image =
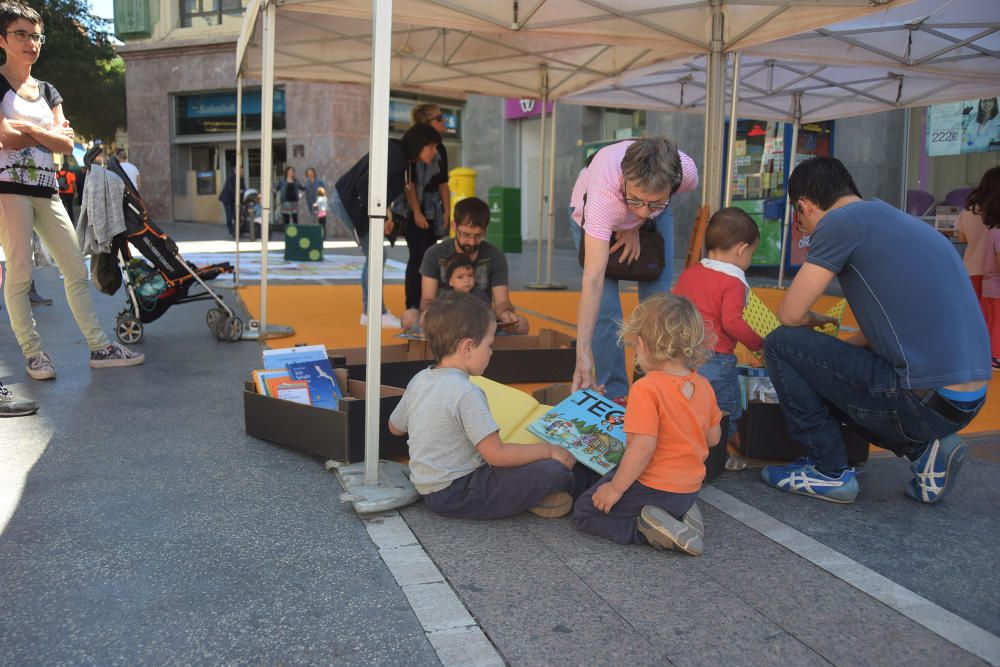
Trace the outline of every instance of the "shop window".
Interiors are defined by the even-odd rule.
[[[389,128],[390,136],[397,137],[401,136],[411,125],[410,113],[412,108],[418,104],[432,102],[441,107],[445,128],[443,137],[446,142],[457,142],[461,140],[462,110],[460,104],[432,99],[407,97],[401,94],[398,96],[394,95],[390,100],[389,121]]]
[[[177,136],[227,133],[236,133],[236,93],[227,92],[180,95],[175,98],[175,131]],[[243,131],[257,132],[261,127],[261,93],[259,89],[244,91],[242,109]],[[273,110],[273,130],[285,130],[285,95],[283,89],[276,89],[274,93]]]
[[[241,0],[180,0],[180,27],[221,25],[224,15],[240,16],[243,10]]]
[[[602,137],[607,140],[622,140],[640,136],[646,125],[646,112],[642,110],[604,109],[602,121]]]

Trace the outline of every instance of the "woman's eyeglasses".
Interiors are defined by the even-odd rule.
[[[444,116],[443,114],[439,114],[437,115],[432,117],[428,120],[442,122],[444,121]]]
[[[36,44],[41,45],[45,43],[46,39],[46,35],[39,33],[32,33],[22,30],[18,30],[14,31],[7,31],[2,34],[7,35],[13,34],[16,40],[25,44],[29,39]]]
[[[654,201],[647,201],[630,197],[628,195],[626,185],[623,192],[624,201],[629,208],[635,209],[639,209],[645,206],[652,212],[657,212],[665,210],[668,207],[670,199],[669,194],[666,200],[662,202]]]

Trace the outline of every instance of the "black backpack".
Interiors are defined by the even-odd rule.
[[[57,177],[58,189],[61,191],[66,191],[70,188],[67,176],[67,172],[65,170],[61,170],[57,173]]]

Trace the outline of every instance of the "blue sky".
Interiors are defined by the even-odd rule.
[[[91,0],[92,13],[100,17],[109,19],[113,18],[113,0]]]

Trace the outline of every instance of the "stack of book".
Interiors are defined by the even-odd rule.
[[[325,346],[320,345],[264,350],[263,355],[263,369],[253,371],[253,378],[257,392],[263,395],[328,409],[337,409],[339,399],[344,397],[329,360]]]

